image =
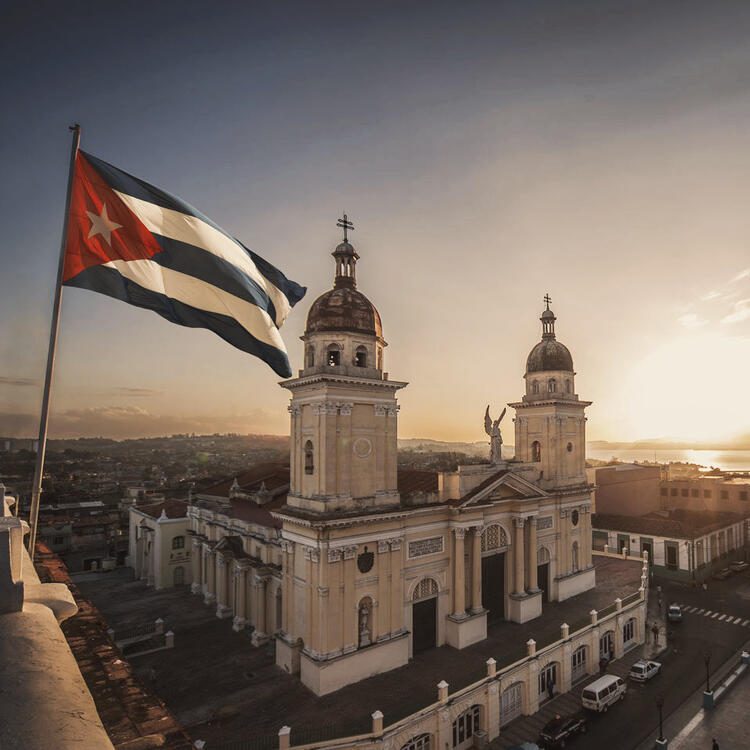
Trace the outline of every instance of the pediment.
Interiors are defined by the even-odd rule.
[[[512,472],[504,472],[494,480],[486,481],[467,494],[465,501],[461,503],[459,507],[470,507],[476,505],[482,505],[497,501],[511,499],[521,500],[546,496],[546,492],[522,477]]]

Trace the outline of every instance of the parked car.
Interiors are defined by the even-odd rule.
[[[734,572],[742,572],[750,567],[750,563],[743,561],[735,561],[728,566]]]
[[[729,567],[725,567],[713,573],[712,578],[719,580],[724,580],[732,575],[732,571]]]
[[[668,621],[673,622],[682,622],[682,612],[681,608],[679,604],[674,603],[669,605],[667,612],[667,617]]]
[[[629,677],[636,681],[645,682],[660,673],[662,665],[659,662],[647,660],[639,660],[630,667]]]
[[[548,750],[565,747],[566,740],[579,733],[585,733],[587,730],[587,719],[581,714],[563,716],[557,715],[545,725],[540,734],[538,742],[545,750]]]
[[[627,690],[627,686],[621,678],[613,675],[606,675],[591,683],[583,689],[581,698],[583,707],[587,709],[602,712],[607,711],[609,706],[616,701],[624,699]]]

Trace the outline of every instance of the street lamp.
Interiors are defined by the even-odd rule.
[[[709,668],[711,657],[709,650],[704,653],[704,661],[706,668],[706,693],[710,692],[709,672]]]
[[[663,742],[665,738],[664,738],[663,734],[662,713],[664,702],[664,693],[659,693],[656,698],[656,704],[659,711],[659,742]]]

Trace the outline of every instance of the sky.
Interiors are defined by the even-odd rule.
[[[384,322],[386,371],[410,385],[400,393],[399,435],[444,440],[481,440],[485,406],[494,413],[523,394],[526,355],[539,339],[543,294],[551,294],[559,338],[572,351],[579,397],[590,401],[587,438],[619,441],[659,437],[714,441],[750,433],[750,147],[750,5],[743,2],[380,2],[71,2],[19,3],[0,24],[1,165],[0,196],[0,434],[32,436],[37,430],[73,122],[82,123],[82,148],[188,201],[309,290],[281,328],[294,372],[302,365],[302,334],[309,305],[332,285],[337,219],[345,210],[356,226],[351,238],[359,254],[358,287],[376,305]],[[64,289],[50,436],[104,435],[118,438],[186,432],[286,433],[288,393],[268,366],[203,330],[181,328],[145,311],[89,291]]]

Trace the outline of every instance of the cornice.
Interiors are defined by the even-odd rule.
[[[317,374],[295,378],[285,381],[280,381],[279,385],[285,388],[292,389],[319,383],[336,383],[334,384],[356,387],[374,387],[392,390],[398,390],[407,386],[408,382],[402,381],[373,379],[367,378],[359,378],[331,373]]]

